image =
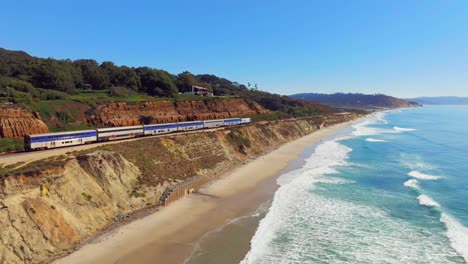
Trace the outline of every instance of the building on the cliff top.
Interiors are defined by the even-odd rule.
[[[183,93],[186,94],[197,95],[202,96],[213,96],[213,93],[211,92],[206,88],[198,86],[194,86],[193,84],[192,89],[192,90],[188,92]]]

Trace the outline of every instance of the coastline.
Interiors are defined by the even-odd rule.
[[[277,188],[276,181],[276,176],[289,166],[290,162],[297,159],[306,148],[333,134],[357,121],[353,120],[319,130],[292,142],[287,143],[272,151],[232,170],[219,179],[203,188],[197,193],[184,198],[164,208],[157,212],[110,231],[92,241],[75,252],[63,258],[57,260],[53,263],[153,263],[156,259],[161,263],[183,263],[192,253],[197,241],[209,232],[218,229],[231,220],[253,213],[263,204],[271,199]],[[245,253],[249,248],[248,244],[242,246]]]

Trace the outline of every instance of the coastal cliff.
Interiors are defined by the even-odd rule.
[[[0,176],[0,263],[41,263],[56,255],[72,251],[85,239],[91,237],[120,217],[147,207],[158,205],[159,199],[167,187],[179,183],[196,175],[210,179],[215,179],[227,171],[248,160],[324,127],[356,119],[359,115],[353,114],[333,114],[309,118],[262,122],[209,132],[146,138],[102,146],[83,152],[70,153],[29,164],[17,165],[15,169],[8,170]]]
[[[145,117],[150,119],[151,123],[164,123],[199,120],[216,119],[245,116],[249,116],[269,112],[255,102],[248,102],[243,99],[234,99],[228,100],[218,99],[216,100],[194,100],[182,101],[173,103],[167,100],[156,101],[137,104],[131,104],[123,102],[100,105],[95,109],[87,113],[87,121],[89,125],[104,126],[123,126],[140,125],[142,122],[141,118]]]
[[[18,108],[8,108],[2,107],[0,110],[0,138],[11,138],[22,137],[29,134],[46,133],[48,132],[48,128],[46,124],[42,121],[37,113],[31,113],[24,109]]]
[[[50,129],[62,129],[72,125],[69,130],[78,130],[72,126],[82,128],[128,126],[155,123],[164,123],[199,120],[218,119],[236,117],[253,116],[270,112],[257,103],[241,99],[207,99],[203,100],[189,100],[174,102],[167,100],[152,101],[140,103],[117,102],[99,105],[93,108],[77,102],[69,101],[65,103],[61,102],[44,107],[42,112],[31,112],[25,109],[17,107],[0,107],[0,138],[18,138],[32,134],[47,133]]]

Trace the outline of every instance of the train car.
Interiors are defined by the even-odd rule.
[[[241,124],[241,118],[230,118],[228,119],[224,119],[223,122],[224,120],[224,125],[226,126],[237,125]]]
[[[30,135],[24,137],[25,149],[28,150],[48,149],[69,146],[80,145],[98,141],[97,140],[97,130],[85,130],[81,131],[63,132],[42,134]]]
[[[252,122],[251,119],[252,118],[241,118],[241,124],[247,124]]]
[[[177,131],[177,123],[167,123],[163,124],[159,124],[145,125],[143,127],[145,137],[147,135],[155,135],[160,134],[171,133]]]
[[[177,123],[177,131],[187,131],[192,130],[203,129],[204,125],[204,122],[202,121],[193,121],[189,122],[181,122]]]
[[[98,141],[106,141],[124,139],[129,138],[133,138],[141,136],[145,135],[144,134],[143,126],[129,126],[127,127],[102,128],[98,129],[97,128],[98,137]]]
[[[222,119],[218,119],[216,120],[207,120],[203,121],[204,123],[204,128],[212,128],[224,126],[224,120]]]

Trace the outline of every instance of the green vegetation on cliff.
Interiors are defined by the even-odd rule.
[[[38,102],[52,100],[64,100],[68,102],[73,101],[85,104],[91,107],[111,102],[139,102],[157,100],[161,98],[171,98],[175,100],[183,100],[187,98],[183,93],[189,91],[193,85],[205,87],[216,96],[244,98],[258,103],[267,109],[281,113],[273,116],[287,115],[295,117],[311,115],[320,112],[330,112],[334,109],[318,104],[307,103],[292,99],[286,96],[260,91],[257,86],[243,85],[210,74],[194,75],[189,72],[185,72],[175,75],[163,70],[146,67],[137,67],[117,66],[113,62],[107,61],[100,63],[92,59],[66,60],[46,59],[31,56],[23,51],[12,51],[0,48],[0,101],[12,102],[30,110],[43,113],[43,106]]]

